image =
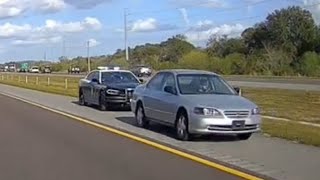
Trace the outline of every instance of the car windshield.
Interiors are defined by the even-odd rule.
[[[139,83],[139,82],[135,76],[132,73],[128,72],[102,72],[102,74],[101,78],[102,82],[111,83]]]
[[[185,75],[179,75],[177,76],[178,84],[179,89],[181,94],[219,94],[232,95],[236,95],[236,93],[231,86],[226,83],[223,79],[216,75],[204,74],[187,74]]]

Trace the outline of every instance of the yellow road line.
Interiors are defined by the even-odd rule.
[[[59,114],[70,118],[93,126],[124,137],[143,143],[161,150],[169,152],[174,154],[194,161],[208,166],[214,168],[215,168],[233,175],[249,180],[262,180],[261,178],[251,175],[229,167],[201,158],[187,153],[155,142],[136,136],[133,135],[119,130],[96,123],[86,119],[69,114],[58,110],[53,109],[37,103],[18,97],[4,93],[1,92],[0,94],[16,99],[43,109]]]

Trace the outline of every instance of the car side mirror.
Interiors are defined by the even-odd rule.
[[[233,87],[235,91],[236,91],[239,96],[243,95],[242,94],[241,88],[239,87]]]
[[[91,82],[95,83],[99,83],[98,79],[93,78],[91,81]]]
[[[139,78],[140,83],[144,83],[144,79],[143,78]]]
[[[165,86],[164,91],[168,93],[176,95],[176,91],[175,91],[174,87],[170,86]]]

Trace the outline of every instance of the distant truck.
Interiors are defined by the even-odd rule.
[[[45,73],[51,73],[52,71],[51,72],[51,67],[49,66],[45,66],[41,68],[43,70],[40,72]]]
[[[23,72],[24,73],[28,72],[29,68],[29,64],[28,63],[24,63],[20,65],[22,66],[20,67],[18,72]]]
[[[80,68],[77,66],[70,66],[69,70],[68,68],[68,73],[71,74],[75,73],[78,74],[80,73]]]

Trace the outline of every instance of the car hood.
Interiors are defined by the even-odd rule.
[[[257,105],[249,100],[243,97],[235,95],[189,95],[191,96],[187,95],[185,97],[188,101],[196,106],[205,107],[213,107],[219,109],[225,110],[230,109],[252,109],[257,107]]]
[[[117,89],[122,90],[120,89],[125,89],[132,88],[132,89],[136,88],[139,84],[140,83],[107,83],[109,84],[105,84],[108,88]]]

